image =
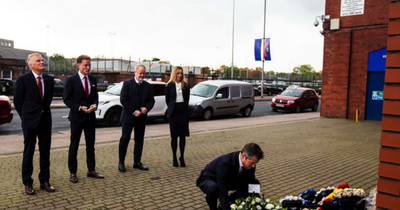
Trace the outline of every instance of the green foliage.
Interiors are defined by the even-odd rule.
[[[49,57],[50,62],[49,63],[49,70],[53,72],[59,72],[72,73],[76,72],[77,68],[77,64],[73,63],[72,59],[66,59],[62,54],[58,54],[56,53]]]
[[[297,67],[294,67],[293,70],[293,74],[299,74],[308,75],[312,75],[314,71],[314,68],[309,64],[303,64],[305,65],[301,65]]]

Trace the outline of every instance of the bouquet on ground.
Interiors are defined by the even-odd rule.
[[[282,208],[282,206],[276,204],[270,203],[270,199],[263,199],[258,197],[254,195],[253,195],[246,198],[242,198],[238,199],[234,203],[230,205],[231,210],[286,210],[286,208]]]

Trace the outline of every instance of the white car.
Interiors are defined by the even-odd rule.
[[[120,119],[122,108],[120,101],[120,94],[123,82],[121,82],[116,84],[111,88],[103,92],[99,92],[99,103],[98,108],[96,112],[96,120],[101,122],[105,124],[106,126],[111,127],[120,125]],[[166,83],[162,82],[148,81],[152,86],[154,92],[155,104],[148,114],[148,118],[163,118],[166,122],[168,121],[167,114],[167,106],[165,102],[165,91]]]

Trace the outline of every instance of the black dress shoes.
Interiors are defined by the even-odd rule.
[[[126,169],[124,164],[120,162],[119,162],[118,166],[118,170],[122,172],[126,172]]]
[[[179,158],[181,167],[186,167],[186,165],[183,157],[181,157]]]
[[[133,168],[139,169],[142,170],[149,170],[148,167],[147,167],[140,162],[138,163],[134,163]]]
[[[70,176],[70,180],[69,178],[70,182],[75,183],[79,182],[78,181],[78,179],[76,174],[71,174]]]
[[[179,165],[178,166],[178,161],[175,157],[173,160],[173,165],[174,167],[178,167]]]
[[[45,182],[45,183],[40,184],[40,189],[44,190],[48,192],[54,192],[55,190],[56,189],[52,186],[51,185],[49,182]]]
[[[32,186],[25,186],[25,191],[27,195],[34,195],[35,193],[35,191]]]
[[[87,173],[87,177],[91,177],[99,179],[104,179],[104,176],[100,174],[95,171],[92,171]]]

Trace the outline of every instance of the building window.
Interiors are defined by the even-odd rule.
[[[7,79],[12,80],[12,71],[10,70],[2,70],[1,73],[1,75],[3,79]]]

